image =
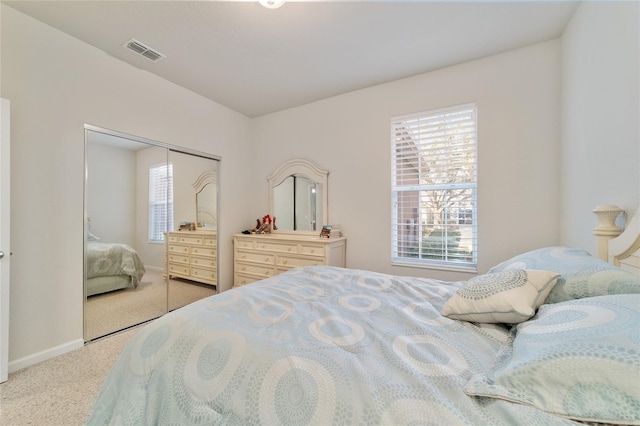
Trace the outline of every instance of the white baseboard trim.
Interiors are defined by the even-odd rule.
[[[25,368],[39,363],[78,349],[84,346],[84,339],[78,339],[62,345],[52,348],[9,362],[8,369],[10,374]]]
[[[160,272],[164,272],[164,269],[162,267],[150,266],[145,265],[145,269],[147,270]]]

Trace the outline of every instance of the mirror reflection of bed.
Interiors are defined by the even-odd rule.
[[[216,293],[216,279],[204,283],[167,274],[167,236],[184,221],[205,223],[207,234],[215,237],[217,210],[217,159],[177,151],[172,147],[144,139],[86,125],[85,237],[85,341],[90,341],[161,316],[167,312]],[[217,268],[217,252],[212,252],[207,260],[213,277]],[[194,184],[200,176],[202,194],[199,198]]]

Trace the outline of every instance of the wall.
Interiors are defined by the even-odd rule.
[[[636,2],[582,2],[562,36],[562,156],[561,179],[563,196],[561,200],[562,242],[566,245],[584,248],[595,254],[596,246],[591,232],[598,222],[591,210],[601,204],[616,204],[631,213],[640,206],[640,3]]]
[[[559,174],[560,132],[560,44],[556,40],[350,93],[255,119],[254,138],[257,175],[266,177],[284,161],[296,157],[306,158],[329,170],[329,222],[341,225],[347,238],[347,267],[368,269],[391,274],[427,276],[445,279],[467,279],[467,274],[391,266],[391,236],[390,117],[476,101],[478,108],[479,156],[478,189],[478,268],[481,273],[513,253],[559,242],[558,204],[560,199]],[[253,212],[257,217],[267,212],[266,183],[254,189],[262,210]]]
[[[86,153],[88,167],[87,178],[87,215],[90,222],[90,231],[103,242],[118,242],[130,245],[135,248],[136,234],[136,224],[130,219],[135,217],[136,205],[136,159],[135,152],[123,149],[110,147],[99,143],[88,143]]]
[[[6,6],[1,5],[2,97],[11,100],[12,159],[11,194],[12,238],[9,362],[11,371],[82,345],[83,325],[83,211],[84,123],[90,124],[142,137],[221,156],[220,272],[222,287],[227,289],[232,283],[232,233],[245,228],[253,219],[248,199],[242,195],[250,190],[252,179],[246,159],[250,157],[250,119],[191,92],[113,58],[82,42]]]

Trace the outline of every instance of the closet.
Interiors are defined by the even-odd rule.
[[[84,340],[90,341],[156,318],[168,312],[217,292],[217,237],[219,157],[107,129],[85,125],[85,204],[84,254]],[[178,240],[203,243],[201,249],[195,244],[181,244],[187,248],[186,267],[191,270],[190,262],[197,262],[193,269],[196,275],[171,273],[168,269],[175,259],[169,262],[170,250]],[[206,274],[207,280],[197,279],[197,273]],[[205,263],[198,269],[198,262]]]

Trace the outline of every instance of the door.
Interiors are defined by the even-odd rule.
[[[10,195],[10,128],[9,124],[10,112],[10,104],[8,100],[4,99],[0,99],[0,202],[0,383],[8,380],[8,349],[9,317],[9,291],[10,235],[9,231]]]

